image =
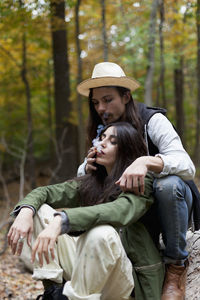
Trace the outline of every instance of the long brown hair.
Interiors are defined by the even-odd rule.
[[[85,206],[108,202],[113,201],[120,194],[121,190],[115,183],[120,177],[126,168],[137,158],[144,155],[147,155],[146,145],[143,139],[141,134],[130,123],[124,122],[116,122],[110,124],[105,127],[101,134],[106,131],[107,128],[114,126],[116,130],[117,140],[117,149],[116,160],[114,165],[110,174],[108,175],[104,166],[96,164],[97,169],[90,174],[84,176],[80,178],[81,182],[80,190],[81,200],[81,205]]]
[[[121,98],[125,95],[130,99],[126,105],[125,108],[125,112],[124,116],[122,116],[120,121],[124,121],[129,123],[136,128],[141,135],[143,135],[143,131],[142,124],[140,117],[138,113],[137,107],[134,102],[131,93],[129,89],[123,87],[115,86],[108,86],[111,88],[115,88],[118,92]],[[90,89],[89,98],[88,96],[89,106],[89,117],[87,129],[87,147],[90,148],[92,144],[92,140],[96,137],[97,129],[98,125],[103,123],[100,117],[96,111],[94,105],[92,101],[93,93],[93,89]]]

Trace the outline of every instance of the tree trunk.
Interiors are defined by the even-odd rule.
[[[186,148],[185,126],[185,122],[184,103],[184,58],[183,52],[184,42],[182,41],[177,41],[176,45],[175,46],[175,57],[174,61],[177,63],[175,63],[174,72],[174,91],[175,95],[176,117],[176,129],[180,137],[185,148]],[[185,24],[187,20],[187,14],[189,7],[190,9],[190,4],[186,2],[186,8],[183,17],[183,24]],[[179,9],[178,5],[177,7],[174,8],[174,14],[178,13]],[[175,19],[174,23],[178,22],[176,18]],[[177,3],[176,1],[175,6]]]
[[[71,178],[76,174],[77,164],[77,147],[76,138],[77,140],[76,128],[69,122],[69,118],[71,109],[71,104],[69,100],[70,94],[70,88],[69,67],[67,47],[67,36],[65,18],[65,0],[51,0],[50,4],[51,6],[51,20],[52,40],[53,50],[54,72],[55,106],[56,130],[56,137],[58,153],[57,157],[57,161],[56,172],[54,172],[54,178],[51,180],[54,182],[59,182]]]
[[[184,145],[184,129],[185,125],[184,110],[183,106],[184,98],[184,83],[183,64],[183,58],[180,59],[179,67],[177,66],[174,70],[174,83],[175,95],[176,115],[176,129]]]
[[[33,130],[32,119],[31,98],[31,94],[30,87],[27,75],[27,53],[26,40],[26,36],[25,29],[22,36],[22,59],[21,76],[25,86],[26,99],[27,117],[28,130],[27,147],[27,156],[28,170],[30,181],[31,187],[33,190],[36,186],[35,164],[33,145]],[[20,0],[19,0],[20,8],[23,8],[24,3]],[[25,24],[25,23],[24,19],[23,21],[24,21],[23,28]]]
[[[152,90],[153,82],[154,66],[155,62],[154,59],[155,53],[154,55],[155,49],[155,45],[156,25],[156,18],[159,1],[160,0],[154,0],[152,4],[151,16],[150,17],[149,35],[148,52],[148,56],[147,54],[148,61],[147,74],[145,82],[145,103],[150,106],[152,105]]]
[[[108,45],[106,29],[106,10],[105,1],[107,0],[101,0],[102,14],[102,29],[103,45],[103,59],[104,61],[108,61]]]
[[[196,112],[197,110],[196,117],[196,136],[195,141],[196,141],[195,145],[195,149],[194,158],[196,164],[199,165],[200,163],[200,0],[197,0],[197,10],[196,15],[197,33],[197,105]]]
[[[54,154],[53,147],[54,134],[53,125],[52,108],[52,98],[51,81],[51,76],[52,70],[50,65],[50,61],[48,58],[47,63],[47,75],[46,73],[47,81],[47,86],[46,84],[47,92],[47,106],[48,120],[49,138],[49,150],[50,158],[53,159],[53,152]]]
[[[85,127],[83,119],[82,99],[81,95],[77,92],[77,97],[78,117],[78,131],[79,159],[79,163],[82,162],[85,156]],[[82,66],[81,53],[81,49],[79,37],[80,32],[79,19],[79,10],[81,2],[81,0],[77,0],[75,8],[75,20],[76,30],[75,34],[76,38],[77,58],[77,64],[78,68],[77,73],[77,84],[79,84],[82,80]]]
[[[157,94],[157,98],[156,105],[159,106],[163,106],[161,107],[167,108],[166,98],[165,87],[165,70],[164,51],[164,45],[163,30],[163,26],[165,18],[164,1],[165,0],[160,0],[159,6],[160,10],[160,18],[159,31],[160,49],[160,74],[158,82]],[[160,96],[161,93],[161,97],[162,101],[161,102],[162,104],[160,105],[160,100],[159,102]]]

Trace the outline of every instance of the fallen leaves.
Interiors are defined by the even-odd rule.
[[[8,248],[4,254],[0,256],[0,299],[3,300],[15,299],[16,300],[31,300],[35,299],[38,295],[43,293],[43,286],[41,281],[37,281],[33,279],[31,274],[26,270],[23,264],[18,256],[13,256],[9,248]]]

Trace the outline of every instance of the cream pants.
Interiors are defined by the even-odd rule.
[[[44,261],[43,267],[40,267],[36,258],[33,268],[33,278],[39,280],[48,279],[61,284],[64,278],[66,282],[64,286],[63,293],[71,300],[119,300],[128,299],[134,286],[132,274],[132,265],[126,254],[121,242],[119,235],[113,227],[108,225],[101,225],[93,228],[78,237],[72,237],[66,234],[59,236],[55,248],[55,259],[48,264]],[[34,242],[39,233],[47,226],[53,217],[55,210],[48,205],[44,204],[37,213],[34,218],[34,230],[32,242]],[[30,262],[31,249],[24,243],[22,259]]]

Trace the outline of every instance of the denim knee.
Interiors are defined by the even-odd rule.
[[[153,188],[154,192],[154,195],[157,200],[158,204],[162,204],[166,207],[169,205],[174,205],[174,201],[178,200],[179,201],[185,201],[187,205],[188,209],[188,212],[190,212],[192,207],[192,195],[189,186],[179,177],[174,175],[170,175],[162,178],[158,178],[154,180]]]
[[[163,178],[158,178],[154,180],[153,189],[154,187],[154,193],[155,197],[159,199],[160,201],[171,201],[172,199],[171,195],[175,194],[174,193],[175,188],[176,186],[176,190],[180,190],[180,192],[183,188],[182,180],[177,176],[167,176]],[[160,200],[159,198],[161,197],[159,196],[162,196]]]

